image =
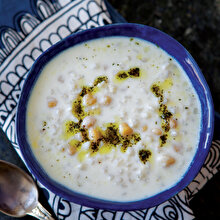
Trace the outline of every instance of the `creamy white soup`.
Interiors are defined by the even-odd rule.
[[[201,109],[198,97],[183,69],[177,62],[158,46],[137,38],[121,37],[109,37],[90,41],[80,44],[66,50],[51,60],[44,68],[32,92],[28,105],[27,126],[29,141],[36,158],[51,178],[72,190],[98,198],[116,201],[132,201],[149,197],[169,188],[182,178],[189,166],[197,149],[200,131],[201,115]]]

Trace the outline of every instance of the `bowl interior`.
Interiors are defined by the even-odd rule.
[[[175,40],[161,31],[147,26],[136,24],[115,24],[84,31],[71,35],[50,48],[41,55],[36,61],[32,67],[25,82],[20,98],[17,110],[16,121],[16,126],[17,138],[20,149],[27,165],[32,173],[43,185],[56,194],[70,201],[91,207],[116,210],[131,210],[148,208],[159,204],[165,201],[180,191],[190,183],[199,171],[208,153],[211,143],[213,133],[214,113],[212,100],[209,88],[197,64],[188,52]],[[148,41],[157,45],[164,50],[180,64],[188,76],[199,97],[202,112],[201,113],[201,125],[199,145],[196,154],[187,171],[180,181],[170,188],[160,193],[146,199],[132,202],[116,202],[99,199],[84,195],[70,190],[50,178],[38,162],[32,152],[28,141],[26,129],[26,117],[28,101],[32,90],[43,68],[51,59],[64,50],[75,45],[90,40],[109,36],[121,36],[136,37]]]

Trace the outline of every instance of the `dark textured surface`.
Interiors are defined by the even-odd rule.
[[[112,5],[128,22],[145,24],[159,29],[170,35],[181,43],[192,55],[200,67],[210,88],[213,98],[216,111],[220,112],[220,0],[206,0],[195,0],[191,1],[187,0],[135,0],[108,0]],[[193,199],[190,203],[191,206],[197,219],[220,219],[220,175],[218,172]]]

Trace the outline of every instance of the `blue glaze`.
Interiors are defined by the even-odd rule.
[[[202,166],[210,148],[213,134],[214,122],[214,111],[212,99],[208,86],[198,66],[195,61],[183,46],[166,34],[154,28],[142,25],[125,23],[126,24],[115,24],[106,26],[83,31],[72,35],[57,43],[42,54],[33,65],[25,82],[20,98],[17,110],[16,121],[17,140],[26,163],[32,173],[43,185],[56,194],[72,202],[91,207],[98,208],[116,210],[132,210],[149,208],[159,204],[167,200],[186,187],[194,178],[198,173]],[[58,183],[49,177],[38,162],[32,152],[28,142],[26,127],[27,104],[32,90],[44,66],[55,56],[64,50],[75,45],[89,40],[106,37],[110,37],[111,36],[119,36],[136,37],[148,41],[157,45],[164,50],[178,62],[185,71],[198,95],[201,105],[202,112],[200,137],[198,149],[189,168],[181,180],[170,188],[160,193],[146,199],[130,202],[116,202],[99,199],[72,191]]]

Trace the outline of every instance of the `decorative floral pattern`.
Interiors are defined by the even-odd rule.
[[[0,44],[0,125],[20,156],[20,151],[16,141],[15,126],[15,119],[16,107],[22,87],[29,70],[34,62],[40,54],[52,45],[74,32],[111,23],[110,16],[106,8],[104,0],[77,0],[73,1],[67,0],[30,0],[32,10],[32,14],[25,12],[16,13],[14,17],[15,22],[15,27],[0,27],[0,33],[1,37]],[[60,219],[96,220],[100,219],[105,220],[135,220],[149,219],[153,220],[160,219],[194,219],[193,213],[189,207],[189,202],[193,197],[219,169],[220,165],[219,157],[220,155],[220,141],[214,142],[202,169],[193,182],[180,193],[169,200],[158,206],[145,210],[121,212],[102,210],[81,206],[67,201],[49,191],[38,182],[56,215]]]

